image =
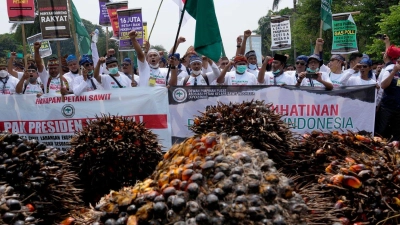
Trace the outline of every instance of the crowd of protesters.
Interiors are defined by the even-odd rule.
[[[383,41],[386,46],[382,59],[382,63],[373,63],[369,56],[361,53],[352,53],[348,55],[332,55],[328,63],[323,62],[322,57],[323,39],[317,38],[314,54],[309,56],[301,55],[295,59],[295,65],[287,65],[288,55],[275,54],[263,57],[261,68],[257,64],[257,56],[255,51],[244,52],[247,40],[251,35],[251,30],[246,30],[242,38],[238,36],[236,55],[230,60],[226,57],[221,57],[217,63],[204,56],[199,56],[191,46],[182,57],[176,51],[180,44],[186,41],[184,37],[180,37],[165,59],[163,52],[150,48],[150,43],[146,42],[144,51],[136,39],[137,34],[134,30],[129,33],[134,48],[137,54],[137,70],[131,58],[126,58],[119,62],[116,57],[114,49],[109,49],[105,57],[99,57],[96,42],[91,44],[92,56],[84,55],[79,59],[73,54],[63,57],[49,57],[46,67],[38,52],[42,44],[37,41],[34,45],[34,58],[28,57],[26,70],[23,63],[16,59],[16,53],[12,52],[9,60],[0,59],[0,94],[35,94],[39,97],[44,94],[71,94],[80,95],[85,92],[97,90],[108,90],[116,88],[132,88],[140,86],[160,86],[164,87],[175,86],[242,85],[285,85],[319,87],[328,90],[343,86],[368,85],[376,85],[377,93],[376,102],[377,108],[375,124],[375,133],[396,140],[400,140],[400,48],[391,45],[389,37],[385,35]]]

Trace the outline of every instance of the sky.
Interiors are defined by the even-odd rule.
[[[236,49],[236,40],[237,36],[242,35],[244,31],[248,29],[253,30],[257,29],[258,25],[258,20],[263,16],[265,16],[272,7],[273,0],[214,0],[215,9],[226,54],[229,58],[235,55]],[[173,0],[163,0],[161,8],[150,39],[150,45],[162,45],[168,52],[173,46],[179,23],[179,9]],[[143,20],[148,22],[148,33],[153,24],[159,5],[162,0],[128,0],[128,8],[142,8]],[[74,3],[79,13],[81,18],[88,20],[95,24],[99,24],[99,13],[98,0],[74,0]],[[195,20],[191,19],[181,28],[180,35],[186,38],[186,42],[180,45],[177,51],[183,54],[189,46],[194,45],[195,25]],[[9,33],[11,25],[8,20],[6,1],[2,0],[0,4],[0,34]],[[288,7],[293,8],[293,0],[282,0],[279,6],[279,10]],[[112,30],[110,26],[109,31]]]

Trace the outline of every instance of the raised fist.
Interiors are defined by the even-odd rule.
[[[252,32],[250,30],[246,30],[245,32],[244,30],[244,37],[246,37],[246,38],[251,36]]]

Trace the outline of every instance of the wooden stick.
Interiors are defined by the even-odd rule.
[[[323,22],[321,19],[320,23],[320,27],[319,38],[322,38]]]
[[[68,0],[69,10],[70,15],[69,15],[71,20],[70,22],[71,24],[73,40],[74,40],[75,51],[75,55],[79,60],[80,55],[78,45],[78,43],[76,31],[74,18],[72,14],[72,1],[70,0]]]
[[[145,41],[149,41],[150,40],[153,29],[157,20],[160,9],[163,3],[163,0],[161,0],[159,7],[157,11],[155,19],[149,34],[148,38],[149,39]],[[184,12],[181,13],[184,14]]]
[[[108,46],[109,38],[109,34],[108,25],[106,28],[106,53],[108,50],[108,48],[109,44]]]
[[[64,102],[65,102],[65,96],[62,94],[61,89],[65,88],[64,87],[62,70],[61,59],[62,58],[61,54],[60,41],[57,41],[57,52],[59,60],[59,67],[58,65],[59,76],[61,88],[60,90],[61,96],[61,101]]]
[[[25,71],[26,71],[28,67],[27,65],[27,61],[26,54],[27,56],[26,47],[26,40],[25,27],[23,23],[21,25],[22,32],[23,48],[23,53],[24,67]]]
[[[349,14],[354,15],[359,15],[360,13],[360,11],[356,11],[352,12],[348,12],[342,13],[332,14],[332,17],[341,15],[345,15]]]

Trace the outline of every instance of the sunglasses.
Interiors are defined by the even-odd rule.
[[[297,62],[294,64],[299,65],[299,64],[303,66],[306,64],[302,62]]]
[[[92,66],[93,66],[93,63],[88,63],[84,64],[85,67]]]
[[[34,69],[28,69],[27,72],[30,73],[35,73],[37,71]]]
[[[366,65],[362,65],[363,68],[368,68],[370,66]]]

